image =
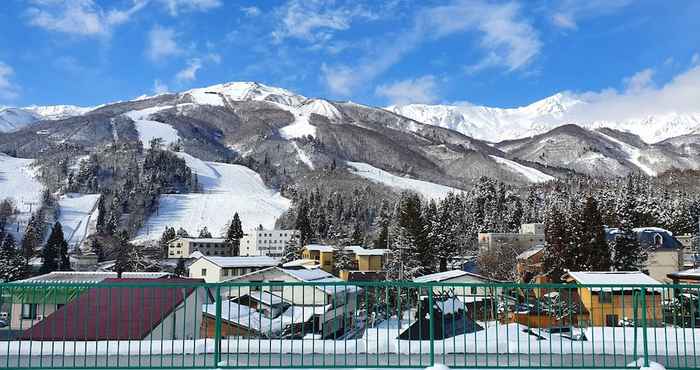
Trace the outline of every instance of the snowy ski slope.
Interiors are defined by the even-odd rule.
[[[43,187],[35,177],[35,172],[31,167],[32,159],[15,158],[0,152],[0,200],[7,198],[12,199],[20,213],[17,219],[19,222],[19,232],[16,224],[8,228],[17,237],[22,234],[31,215],[30,210],[35,211],[40,203],[41,195]]]
[[[290,207],[290,200],[282,197],[280,193],[266,187],[259,175],[247,167],[216,162],[205,162],[185,153],[178,153],[179,156],[187,161],[187,165],[198,175],[198,180],[203,189],[202,193],[175,194],[161,195],[158,212],[150,217],[143,228],[139,232],[135,241],[142,242],[159,239],[166,226],[183,227],[191,234],[195,234],[205,225],[214,236],[222,235],[235,212],[239,213],[245,231],[261,225],[266,228],[272,228],[277,218]]]
[[[491,158],[499,164],[508,167],[509,169],[519,173],[526,177],[529,181],[535,183],[539,183],[554,180],[555,178],[536,169],[522,165],[514,161],[509,160],[498,156],[490,155]]]
[[[100,194],[87,194],[69,193],[62,196],[59,200],[59,215],[58,220],[62,226],[65,239],[68,243],[70,251],[80,245],[81,242],[86,239],[88,235],[95,232],[95,228],[98,212],[97,206]]]
[[[440,199],[444,198],[450,193],[460,193],[462,190],[430,182],[397,176],[363,162],[346,162],[347,164],[354,173],[369,180],[391,187],[403,190],[408,190],[413,191],[429,199]]]

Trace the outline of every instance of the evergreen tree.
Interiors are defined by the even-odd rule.
[[[205,226],[201,229],[200,230],[198,236],[200,238],[212,238],[212,234],[211,234],[206,226]]]
[[[41,235],[41,229],[38,224],[40,219],[44,219],[38,214],[33,214],[30,219],[25,230],[24,236],[21,244],[22,254],[25,259],[25,261],[28,265],[30,259],[34,257],[38,248],[39,248],[43,239],[43,235]]]
[[[545,218],[545,239],[546,241],[542,260],[544,273],[554,282],[560,282],[562,277],[572,263],[569,253],[569,233],[566,227],[568,223],[564,215],[554,206],[548,213]]]
[[[96,223],[96,228],[98,233],[101,233],[105,231],[106,223],[106,216],[105,199],[104,195],[100,195],[98,202],[98,213]]]
[[[617,271],[633,271],[643,269],[647,259],[647,250],[641,246],[633,229],[634,227],[632,222],[635,217],[636,211],[631,208],[636,204],[628,199],[625,203],[626,207],[622,209],[619,215],[619,223],[617,232],[614,237],[609,246],[611,257],[612,268]]]
[[[179,227],[176,233],[177,236],[180,237],[185,238],[189,237],[189,235],[187,231],[184,228],[180,227]]]
[[[177,264],[174,271],[174,274],[181,277],[187,276],[187,270],[186,268],[185,259],[181,257],[178,260]]]
[[[50,235],[46,243],[43,248],[41,256],[43,260],[40,270],[41,273],[47,273],[55,271],[70,271],[70,265],[67,253],[67,243],[64,238],[61,224],[57,221],[53,227]]]
[[[161,237],[159,241],[159,247],[163,258],[168,258],[168,244],[178,237],[174,228],[175,227],[166,226]]]
[[[610,271],[610,253],[606,238],[605,230],[600,212],[596,201],[593,197],[589,196],[586,200],[584,207],[579,217],[576,219],[577,223],[574,227],[578,232],[572,236],[577,245],[574,249],[576,254],[575,259],[574,266],[570,266],[570,270],[585,271]]]
[[[391,217],[387,200],[383,200],[380,209],[379,214],[376,220],[376,226],[378,230],[377,238],[374,241],[374,249],[388,249],[389,227]]]
[[[28,271],[28,267],[20,251],[16,249],[15,241],[11,234],[7,233],[2,229],[0,229],[0,282],[8,282],[18,280],[24,278]]]
[[[119,243],[117,247],[117,256],[114,267],[114,271],[117,272],[118,278],[121,279],[124,272],[132,270],[133,261],[131,260],[133,253],[132,254],[133,245],[128,243],[128,239],[125,234],[119,235]]]
[[[309,244],[311,241],[313,236],[308,212],[309,212],[308,206],[304,200],[299,207],[295,224],[295,229],[299,230],[299,243],[303,246]]]
[[[227,247],[231,250],[233,255],[236,256],[240,255],[240,241],[244,235],[242,228],[242,224],[238,213],[236,212],[233,217],[230,223],[226,233],[225,243]]]
[[[97,257],[98,262],[103,262],[106,258],[104,249],[103,247],[96,238],[93,238],[91,242],[91,250]]]
[[[282,261],[283,263],[290,262],[296,260],[301,259],[303,247],[298,236],[294,234],[284,246]]]

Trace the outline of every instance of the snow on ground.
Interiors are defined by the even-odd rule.
[[[245,231],[261,225],[267,228],[272,228],[277,218],[291,206],[290,201],[274,190],[267,188],[258,174],[252,170],[244,166],[214,162],[205,162],[185,153],[177,153],[197,175],[199,183],[203,188],[203,193],[173,194],[161,195],[158,212],[148,219],[135,240],[139,242],[159,239],[166,226],[183,227],[191,234],[196,234],[204,225],[215,235],[222,235],[233,216],[234,212],[238,212]]]
[[[148,146],[151,140],[155,138],[159,138],[163,139],[163,144],[175,143],[179,140],[179,136],[177,130],[168,124],[150,120],[147,119],[150,115],[162,110],[172,108],[169,106],[164,106],[160,107],[156,107],[140,110],[127,112],[125,115],[132,119],[139,134],[139,137],[144,147]]]
[[[69,193],[62,196],[59,200],[59,214],[58,221],[62,224],[64,236],[71,250],[78,246],[89,235],[95,232],[95,228],[98,212],[97,206],[100,194],[85,194]]]
[[[519,173],[526,177],[530,182],[539,183],[554,180],[555,178],[551,176],[533,168],[522,165],[514,161],[509,160],[498,156],[490,155],[491,158],[498,163],[507,167],[511,170]]]
[[[403,190],[410,190],[418,193],[429,199],[440,199],[444,198],[450,193],[460,193],[462,190],[430,182],[397,176],[368,164],[360,162],[346,162],[356,174],[375,182],[391,187]]]
[[[32,159],[15,158],[0,152],[0,200],[7,198],[12,199],[20,213],[17,219],[19,223],[19,229],[16,223],[7,229],[13,233],[16,238],[22,234],[31,215],[30,210],[35,211],[39,205],[43,188],[39,181],[35,177],[35,171],[31,167]]]
[[[656,176],[656,171],[643,162],[641,159],[643,156],[640,149],[628,144],[613,137],[602,133],[597,131],[598,134],[611,141],[615,143],[619,146],[622,151],[626,153],[628,157],[627,159],[645,173],[650,176]]]
[[[293,141],[291,142],[297,153],[297,155],[300,161],[307,165],[310,169],[314,170],[314,166],[309,155],[306,153],[298,146],[296,142]]]

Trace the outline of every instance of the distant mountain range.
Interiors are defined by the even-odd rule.
[[[6,132],[15,131],[24,127],[43,120],[56,120],[81,115],[93,109],[93,108],[80,107],[71,105],[57,105],[53,106],[32,106],[20,108],[8,107],[0,107],[0,132]]]
[[[580,113],[585,112],[591,103],[581,100],[569,93],[559,93],[523,107],[513,108],[498,108],[470,105],[436,105],[414,104],[386,107],[391,111],[422,122],[454,130],[475,138],[492,142],[519,139],[538,135],[567,124],[574,124],[587,129],[607,128],[636,134],[647,143],[655,143],[677,136],[692,134],[700,134],[700,105],[697,113],[685,114],[670,112],[662,115],[644,116],[622,120],[607,119],[587,120],[580,118]]]

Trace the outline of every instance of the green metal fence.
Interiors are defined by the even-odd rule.
[[[327,368],[331,367],[376,368],[396,367],[421,368],[440,362],[451,367],[546,368],[622,368],[634,363],[658,362],[669,368],[698,368],[700,364],[700,285],[611,285],[423,284],[407,282],[257,282],[209,284],[167,280],[107,281],[95,284],[39,283],[10,283],[0,285],[0,315],[6,326],[0,328],[0,368]]]

